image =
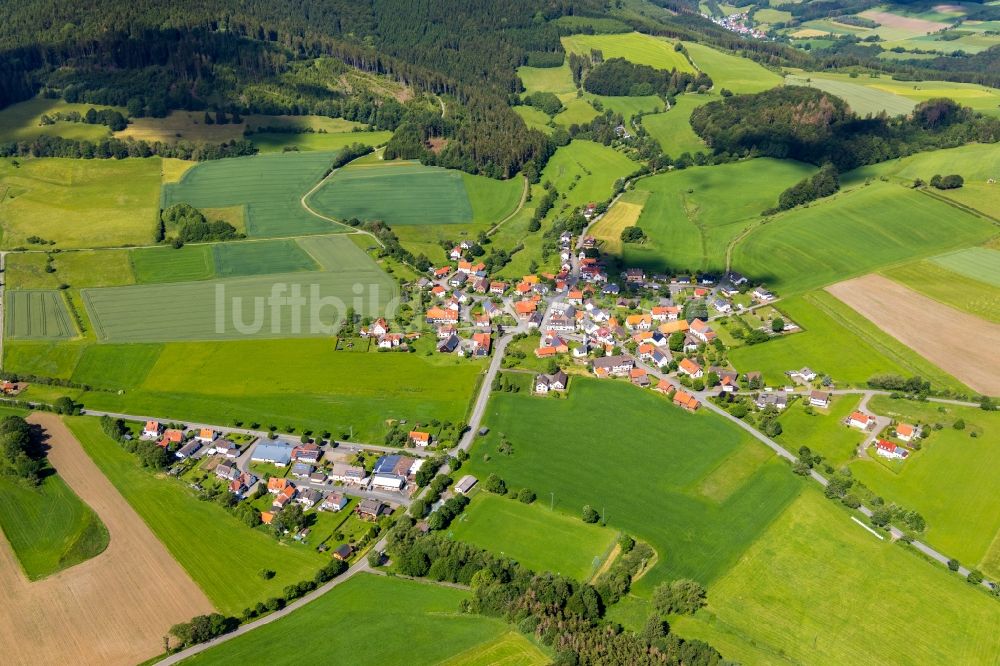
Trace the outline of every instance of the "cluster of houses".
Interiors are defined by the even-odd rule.
[[[204,447],[209,447],[205,454],[212,455],[216,454],[235,459],[240,453],[240,446],[228,440],[220,438],[218,433],[210,428],[200,428],[196,431],[187,432],[178,428],[166,428],[159,422],[155,420],[150,420],[145,423],[140,439],[154,441],[159,446],[174,452],[175,457],[183,460],[191,457],[200,452]]]
[[[376,342],[377,348],[390,350],[397,349],[404,351],[408,349],[407,340],[415,337],[419,337],[419,333],[415,333],[407,334],[390,332],[390,326],[384,318],[377,318],[370,326],[362,328],[360,332],[361,337],[370,338]]]
[[[906,459],[909,455],[909,449],[902,445],[894,442],[889,439],[880,437],[876,439],[875,444],[876,453],[881,456],[891,459]],[[922,435],[919,427],[906,423],[898,423],[895,427],[890,430],[889,436],[893,437],[909,446]]]

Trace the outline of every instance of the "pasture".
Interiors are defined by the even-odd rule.
[[[554,122],[566,128],[573,124],[582,125],[588,123],[599,115],[598,111],[583,97],[577,97],[575,93],[565,94],[559,96],[563,104],[563,110],[552,118]]]
[[[412,663],[416,657],[421,663],[438,663],[458,655],[475,655],[480,647],[496,650],[496,642],[509,632],[509,625],[502,620],[460,612],[460,602],[470,594],[466,591],[420,582],[361,573],[288,616],[188,659],[185,664],[235,665],[265,661],[270,664],[333,663],[364,646],[364,659],[387,664]],[[529,665],[545,661],[537,648],[530,655]],[[472,660],[457,663],[477,663]]]
[[[621,153],[597,143],[583,140],[573,140],[567,145],[559,148],[546,165],[541,176],[542,183],[548,180],[552,182],[561,196],[553,208],[558,211],[562,205],[579,206],[609,198],[616,179],[625,177],[638,169],[639,164],[631,160]]]
[[[528,394],[497,393],[492,396],[484,421],[492,432],[477,441],[467,466],[480,480],[495,472],[512,488],[532,487],[544,508],[546,499],[571,519],[578,520],[585,503],[604,513],[608,526],[649,542],[658,553],[657,565],[638,583],[636,592],[645,598],[657,583],[672,577],[691,577],[708,586],[732,564],[799,491],[800,482],[770,454],[756,459],[742,457],[744,448],[761,446],[738,428],[710,413],[690,414],[670,405],[662,396],[622,382],[575,377],[572,391],[565,400],[540,400]],[[738,455],[753,471],[733,479],[727,460]],[[500,432],[513,444],[513,455],[497,453]],[[629,423],[643,425],[622,434]]]
[[[300,200],[320,179],[330,164],[335,153],[323,152],[291,152],[260,155],[205,162],[199,164],[185,173],[180,182],[163,186],[163,204],[165,208],[177,203],[186,203],[199,208],[218,208],[234,206],[245,206],[246,230],[250,237],[264,237],[332,233],[346,230],[339,225],[311,214],[301,206]]]
[[[549,135],[555,130],[549,126],[551,119],[546,113],[534,107],[525,105],[514,106],[514,111],[522,118],[529,129],[536,129]]]
[[[1000,325],[1000,287],[981,280],[987,277],[987,271],[974,272],[979,279],[972,278],[944,267],[937,262],[937,258],[903,265],[886,271],[882,274],[928,297]],[[971,266],[962,261],[956,268],[967,270]],[[959,255],[967,251],[959,251]]]
[[[383,220],[391,225],[439,225],[495,222],[515,209],[520,199],[522,183],[518,178],[500,181],[435,167],[427,167],[415,162],[401,161],[369,165],[354,165],[338,170],[310,199],[310,204],[323,214],[339,219]]]
[[[222,613],[238,614],[244,608],[280,593],[284,586],[311,578],[326,559],[311,549],[281,545],[261,529],[251,529],[215,503],[200,501],[182,481],[141,468],[137,460],[104,434],[97,418],[73,417],[66,421],[88,455],[147,525],[175,559]],[[275,571],[275,577],[264,581],[257,573],[265,568]],[[206,566],[206,563],[226,561],[226,566]]]
[[[886,267],[896,263],[979,243],[993,236],[995,232],[991,223],[917,191],[889,183],[874,182],[868,186],[847,191],[822,200],[814,205],[779,214],[768,224],[757,227],[734,246],[732,267],[784,294],[796,293]]]
[[[734,366],[742,372],[760,370],[769,384],[780,386],[787,382],[786,371],[807,365],[818,373],[828,374],[839,384],[863,386],[871,375],[879,374],[920,375],[936,386],[968,394],[968,388],[860,315],[825,291],[815,291],[797,297],[782,299],[779,304],[781,310],[803,328],[802,332],[758,345],[736,347],[730,350],[729,357]]]
[[[64,284],[77,288],[91,286],[103,286],[129,284],[134,281],[127,250],[82,250],[49,254],[40,252],[20,253],[8,253],[5,262],[6,284],[17,289],[34,289],[53,290]],[[46,270],[46,265],[51,265],[53,272]]]
[[[274,240],[246,242],[220,243],[212,246],[215,265],[215,273],[219,278],[291,273],[315,270],[319,267],[294,239],[278,239]]]
[[[816,88],[840,98],[847,102],[851,109],[860,116],[877,115],[883,112],[891,116],[908,115],[916,105],[915,101],[878,88],[869,87],[850,81],[828,79],[811,75],[807,77],[803,76],[788,75],[785,80],[786,84]]]
[[[918,153],[910,156],[857,169],[842,176],[842,183],[846,185],[860,184],[866,179],[886,176],[904,185],[911,185],[918,177],[927,183],[936,174],[949,174],[956,173],[964,177],[965,183],[961,188],[942,191],[930,188],[926,190],[933,196],[953,200],[959,204],[982,212],[995,218],[1000,217],[1000,185],[988,181],[1000,174],[1000,156],[994,144],[969,144],[959,147]]]
[[[0,111],[0,141],[26,141],[42,136],[56,136],[76,140],[100,141],[111,136],[109,128],[105,125],[60,121],[45,125],[40,124],[42,115],[48,114],[77,112],[84,115],[89,109],[101,110],[113,107],[124,113],[123,108],[78,103],[68,103],[61,100],[38,97],[8,106]]]
[[[684,153],[708,152],[708,148],[690,126],[690,113],[697,107],[714,99],[714,97],[706,95],[692,95],[686,94],[677,96],[675,104],[667,112],[643,116],[641,123],[650,135],[657,140],[665,153],[677,158]]]
[[[5,336],[9,338],[22,339],[68,339],[76,336],[78,332],[72,320],[62,293],[57,290],[7,290],[5,300]]]
[[[6,335],[4,343],[4,356],[3,361],[5,370],[25,374],[36,374],[41,376],[64,379],[69,379],[81,356],[86,345],[85,341],[61,341],[15,340]]]
[[[856,460],[850,465],[854,476],[884,498],[921,513],[927,521],[926,541],[971,568],[980,568],[994,579],[1000,576],[1000,514],[997,510],[994,472],[1000,459],[1000,414],[973,408],[898,400],[879,395],[868,404],[874,412],[904,422],[922,424],[931,427],[938,423],[945,427],[940,430],[931,430],[920,451],[913,451],[897,473],[873,460]],[[952,425],[959,418],[967,424],[965,430],[955,430]],[[971,432],[977,432],[977,438],[970,437]]]
[[[157,344],[102,344],[86,346],[71,375],[72,381],[83,385],[114,390],[135,387],[141,385],[155,364],[164,346]]]
[[[566,93],[575,93],[576,89],[568,65],[564,63],[561,67],[542,68],[522,66],[518,68],[518,75],[526,90],[526,94],[537,92],[549,92],[559,95]]]
[[[456,423],[465,420],[469,402],[482,370],[482,363],[456,358],[436,358],[413,354],[335,352],[330,337],[276,340],[245,340],[211,343],[174,343],[165,345],[151,369],[136,387],[121,394],[105,392],[84,393],[82,400],[90,407],[107,411],[148,414],[213,423],[235,421],[334,432],[340,437],[353,427],[353,437],[361,441],[381,441],[387,429],[386,418],[406,419],[412,422],[426,422],[435,419]],[[232,373],[217,381],[193,382],[191,378],[221,371]]]
[[[170,247],[142,248],[131,250],[130,255],[136,281],[140,284],[154,284],[204,280],[215,276],[215,264],[212,245],[206,244],[186,245],[178,249]]]
[[[967,277],[984,282],[995,287],[1000,287],[1000,250],[978,247],[961,250],[931,258],[932,262],[946,269]]]
[[[313,236],[297,239],[298,244],[324,271],[361,272],[371,270],[372,260],[358,245],[353,242],[351,237],[335,235],[333,236]],[[373,243],[371,237],[363,236]]]
[[[1000,656],[1000,645],[994,637],[1000,613],[994,600],[947,572],[940,564],[930,564],[897,544],[879,540],[852,521],[844,509],[826,499],[811,486],[794,501],[722,578],[709,587],[708,606],[693,616],[671,618],[672,629],[686,638],[700,638],[719,648],[728,659],[748,663],[798,664],[803,663],[888,663],[913,665],[940,662],[993,664]],[[889,623],[904,617],[907,631],[874,631],[875,618],[889,618]],[[934,612],[918,611],[931,605]]]
[[[779,193],[816,169],[810,165],[767,158],[761,158],[708,167],[694,167],[646,178],[636,183],[636,188],[651,192],[638,223],[650,239],[645,245],[626,247],[625,258],[630,263],[658,272],[669,268],[687,270],[724,269],[728,244],[748,227],[760,220],[760,212],[776,203]]]
[[[640,96],[603,96],[586,93],[584,98],[596,109],[604,111],[609,110],[622,115],[627,127],[632,118],[640,113],[648,114],[661,112],[665,110],[665,106],[662,100],[656,95]]]
[[[62,249],[117,246],[152,242],[158,208],[160,189],[160,159],[94,160],[60,158],[17,159],[0,159],[0,226],[3,230],[2,247],[8,249],[25,246],[29,237],[38,236]]]
[[[156,342],[237,339],[249,337],[279,338],[330,335],[349,307],[353,306],[363,316],[384,314],[385,309],[398,294],[398,287],[392,279],[372,263],[366,271],[307,272],[249,276],[191,282],[83,289],[82,296],[98,340],[108,342]],[[165,319],[135,316],[150,303],[173,304],[183,309],[183,316]],[[265,307],[265,300],[273,294],[291,296],[297,293],[308,300],[306,307],[298,309],[290,306]]]
[[[981,394],[995,396],[1000,394],[1000,359],[992,352],[1000,348],[1000,325],[988,322],[935,301],[877,274],[872,274],[826,287],[827,291],[871,321],[884,331]]]
[[[605,60],[615,58],[623,58],[636,64],[649,66],[658,69],[694,72],[694,69],[683,54],[674,50],[674,41],[635,32],[615,34],[591,35],[578,34],[560,37],[565,51],[588,56],[593,49],[601,51]]]
[[[540,495],[534,504],[527,505],[513,499],[480,490],[475,496],[470,506],[450,528],[454,538],[515,559],[524,566],[538,572],[549,571],[585,582],[592,576],[610,551],[618,534],[611,528],[583,523],[580,517],[550,510],[538,488],[533,490]]]
[[[684,46],[695,66],[709,75],[713,81],[713,91],[718,93],[723,87],[737,94],[762,92],[781,84],[781,76],[750,59],[728,54],[699,43],[691,42],[684,42]]]
[[[12,478],[0,477],[0,527],[29,580],[37,580],[99,555],[109,545],[108,531],[96,514],[69,488],[55,470],[50,469],[38,487],[29,487]]]
[[[311,132],[304,133],[268,132],[254,133],[248,137],[261,153],[300,151],[336,151],[355,143],[366,145],[377,146],[385,144],[392,137],[392,132],[387,131],[367,132]]]

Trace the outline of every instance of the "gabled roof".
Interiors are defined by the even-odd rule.
[[[905,437],[911,436],[914,434],[915,430],[914,426],[906,423],[899,423],[895,429],[898,435],[901,435]]]
[[[688,358],[683,358],[679,363],[679,368],[685,372],[689,374],[693,374],[701,370],[700,365],[694,361]]]
[[[859,411],[854,411],[850,416],[850,421],[856,421],[862,423],[867,423],[871,418],[870,416],[864,413]]]

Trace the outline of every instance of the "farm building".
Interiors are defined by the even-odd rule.
[[[276,443],[263,443],[255,446],[253,453],[251,455],[251,461],[273,464],[277,466],[286,466],[291,462],[293,447],[286,444]]]
[[[455,486],[455,492],[465,495],[477,484],[477,478],[471,475],[464,475]]]

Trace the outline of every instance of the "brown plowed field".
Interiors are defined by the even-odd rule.
[[[40,581],[30,582],[23,576],[16,558],[8,543],[0,537],[0,662],[7,664],[135,664],[162,652],[164,636],[172,625],[214,610],[206,597],[96,466],[60,418],[52,414],[35,413],[27,419],[47,431],[50,462],[68,485],[98,514],[110,532],[110,545],[101,555]]]
[[[879,275],[871,274],[826,287],[828,291],[908,347],[978,392],[993,396],[1000,395],[1000,326],[940,303]]]

